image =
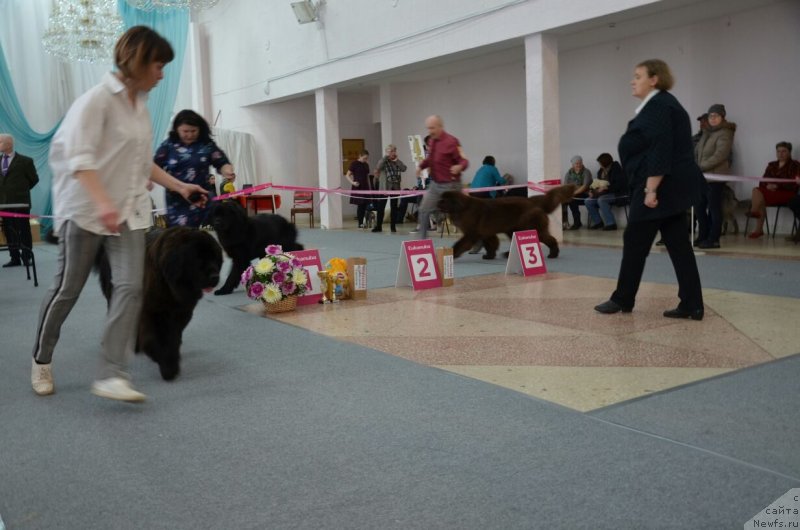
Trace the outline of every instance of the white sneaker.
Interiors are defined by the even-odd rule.
[[[31,381],[32,387],[35,393],[40,396],[49,395],[54,393],[54,386],[52,377],[51,364],[38,364],[32,359]]]
[[[114,377],[93,382],[91,390],[92,394],[102,397],[121,401],[132,402],[143,402],[147,397],[133,388],[128,380],[120,377]]]

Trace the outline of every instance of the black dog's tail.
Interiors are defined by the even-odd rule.
[[[561,204],[572,200],[576,186],[571,184],[554,187],[545,193],[544,197],[536,196],[538,199],[542,199],[542,203],[537,205],[539,207],[549,214],[556,210]]]

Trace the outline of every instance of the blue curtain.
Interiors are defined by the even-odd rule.
[[[165,77],[150,94],[148,106],[153,124],[153,151],[159,145],[168,130],[180,80],[185,51],[189,20],[189,12],[185,10],[176,10],[164,13],[143,11],[133,8],[124,0],[118,0],[118,7],[126,28],[138,25],[147,25],[169,40],[175,52],[175,60],[165,68]],[[33,130],[25,117],[16,94],[7,65],[4,53],[0,44],[0,132],[11,134],[15,140],[15,150],[33,158],[41,181],[32,191],[32,213],[39,215],[50,215],[52,211],[51,185],[52,177],[48,161],[51,140],[61,121],[49,131],[40,133]],[[53,224],[50,219],[41,219],[42,231],[46,230]]]

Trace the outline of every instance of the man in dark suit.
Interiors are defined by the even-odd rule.
[[[31,201],[30,190],[38,183],[39,179],[32,159],[14,151],[14,140],[12,136],[7,134],[0,134],[0,204],[26,204],[26,207],[10,209],[5,207],[3,211],[25,214],[29,214]],[[3,217],[3,231],[9,250],[11,260],[1,267],[10,267],[28,265],[31,257],[32,239],[29,218]]]

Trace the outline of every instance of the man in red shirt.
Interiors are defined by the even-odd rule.
[[[445,191],[462,190],[461,174],[468,167],[469,163],[462,150],[459,140],[445,131],[441,117],[433,114],[426,119],[425,124],[430,135],[428,156],[421,162],[417,170],[417,176],[420,176],[423,169],[429,168],[430,172],[428,187],[419,208],[419,220],[421,232],[421,239],[426,239],[430,216],[436,209],[441,196]]]

